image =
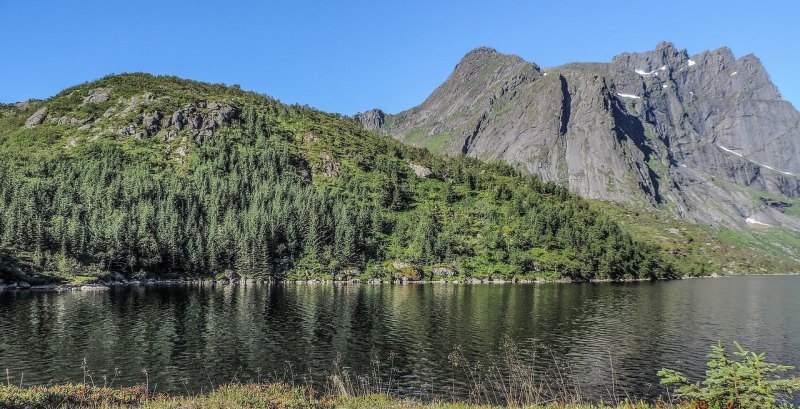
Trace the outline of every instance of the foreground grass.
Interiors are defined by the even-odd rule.
[[[355,397],[341,396],[316,398],[310,390],[280,384],[239,384],[223,386],[208,394],[185,397],[162,395],[150,395],[143,386],[120,388],[96,387],[84,384],[76,385],[40,386],[22,388],[8,385],[0,387],[0,407],[7,409],[69,408],[148,408],[152,409],[203,408],[348,408],[410,408],[443,409],[497,408],[500,406],[486,406],[454,402],[440,402],[424,403],[419,401],[396,399],[383,394],[375,394]],[[545,406],[526,406],[532,409],[648,409],[657,407],[644,403],[623,403],[613,406],[563,403],[553,403]],[[677,408],[677,406],[659,405],[659,408]]]

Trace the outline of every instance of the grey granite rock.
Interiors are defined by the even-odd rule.
[[[414,163],[409,162],[409,166],[416,176],[423,178],[427,178],[432,176],[432,171],[428,168],[422,165]]]
[[[800,113],[782,98],[758,59],[751,54],[737,59],[727,47],[691,55],[669,43],[659,43],[653,51],[620,54],[609,63],[573,63],[545,69],[516,57],[483,47],[466,54],[447,80],[420,105],[392,116],[375,109],[353,117],[365,127],[422,147],[429,147],[451,155],[463,154],[486,160],[503,160],[563,185],[584,196],[669,209],[677,216],[710,225],[745,226],[747,217],[760,211],[762,204],[737,188],[723,187],[718,178],[745,188],[800,198]]]
[[[162,117],[161,112],[156,111],[145,113],[142,118],[142,125],[146,128],[149,135],[153,135],[159,131],[161,127],[161,121]]]
[[[108,101],[110,97],[111,93],[111,89],[103,87],[99,87],[91,90],[84,98],[82,104],[96,103],[100,103]]]
[[[356,114],[354,119],[363,125],[365,129],[372,130],[378,129],[382,128],[385,122],[385,116],[384,112],[378,109],[374,109],[365,112]]]
[[[39,125],[43,123],[47,116],[48,108],[46,107],[41,107],[25,121],[25,127],[32,128]]]

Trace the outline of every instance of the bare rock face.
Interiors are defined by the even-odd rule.
[[[227,105],[216,103],[210,103],[208,106],[209,113],[205,120],[208,129],[214,129],[228,122],[238,115],[238,109],[229,105]]]
[[[159,131],[161,127],[161,121],[162,117],[161,113],[157,111],[152,111],[154,112],[145,113],[142,118],[142,124],[146,129],[149,135],[153,135]]]
[[[96,88],[90,91],[89,94],[84,97],[83,101],[83,105],[91,103],[100,103],[105,102],[109,100],[111,94],[111,90],[109,88],[102,87]]]
[[[363,125],[365,129],[369,130],[373,130],[382,128],[384,124],[385,120],[385,116],[384,112],[378,109],[374,109],[361,113],[355,115],[354,119]]]
[[[38,110],[25,121],[25,126],[28,128],[32,128],[39,125],[43,123],[47,116],[48,109],[47,107],[43,107]]]
[[[176,111],[167,119],[165,119],[163,125],[178,131],[188,128],[192,138],[197,143],[201,143],[206,139],[212,136],[214,131],[222,125],[230,123],[233,119],[237,118],[240,113],[239,109],[234,106],[216,103],[211,103],[207,104],[201,103],[197,105],[191,105]]]
[[[422,165],[414,163],[409,162],[409,166],[411,170],[415,173],[416,176],[423,178],[427,178],[432,176],[432,171],[428,168]]]
[[[466,54],[450,76],[421,105],[395,115],[386,115],[376,109],[354,116],[367,129],[373,129],[409,143],[453,155],[464,154],[486,160],[502,160],[559,183],[584,196],[646,206],[674,209],[674,215],[712,225],[747,226],[745,220],[762,206],[749,195],[719,182],[800,198],[800,114],[779,93],[758,59],[751,54],[737,59],[727,47],[692,55],[667,43],[660,43],[653,51],[621,54],[608,63],[573,63],[546,69],[512,56],[483,47]]]

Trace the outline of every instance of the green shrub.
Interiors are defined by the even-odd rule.
[[[0,385],[0,407],[8,409],[46,409],[60,407],[68,408],[111,407],[121,407],[138,404],[148,397],[146,389],[142,386],[138,386],[127,388],[119,388],[97,387],[85,384],[68,384],[64,385],[35,386],[28,388],[21,388],[10,385]]]
[[[713,409],[766,408],[788,407],[787,398],[800,391],[800,378],[782,378],[777,374],[794,369],[790,366],[784,366],[766,362],[764,353],[759,354],[745,350],[740,344],[735,343],[737,350],[734,354],[737,358],[731,359],[722,343],[713,346],[707,365],[706,379],[697,383],[691,383],[686,375],[675,370],[663,369],[658,372],[662,384],[676,386],[675,396],[693,402],[699,407],[705,407]]]

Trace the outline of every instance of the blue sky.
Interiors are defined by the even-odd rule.
[[[5,57],[0,65],[0,102],[49,97],[63,88],[114,73],[141,71],[230,84],[270,95],[288,103],[306,104],[328,111],[350,114],[376,106],[393,113],[420,103],[450,73],[463,54],[478,46],[488,46],[549,67],[573,61],[608,61],[619,52],[651,50],[661,40],[670,41],[692,53],[728,45],[737,57],[753,52],[762,60],[784,97],[800,108],[800,1],[706,1],[702,0],[638,1],[415,1],[172,1],[62,0],[22,1],[0,0],[0,49]]]

